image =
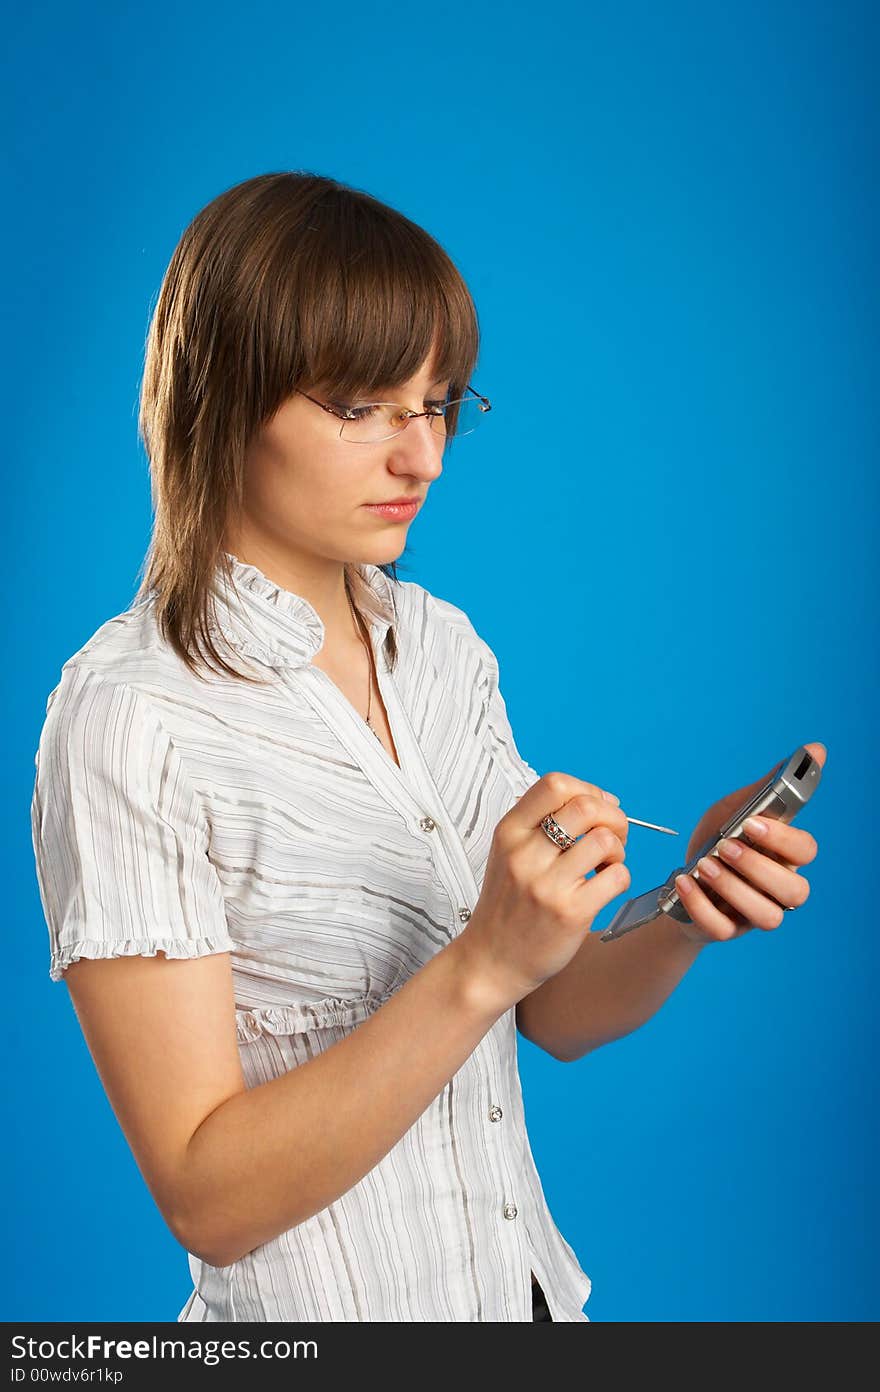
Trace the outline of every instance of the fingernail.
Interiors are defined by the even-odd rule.
[[[741,857],[742,853],[742,848],[735,839],[723,838],[718,843],[719,850],[725,855],[735,859]]]
[[[754,817],[748,817],[744,824],[745,828],[751,833],[760,836],[766,835],[767,831],[767,826],[765,822],[758,818]]]
[[[620,804],[620,798],[604,790],[603,789],[602,797],[606,800],[618,805]]]
[[[712,878],[717,878],[721,872],[715,860],[711,857],[702,857],[698,863],[699,869],[706,875]]]
[[[678,875],[675,879],[675,884],[679,892],[689,893],[692,887],[690,879],[686,876],[682,875]]]

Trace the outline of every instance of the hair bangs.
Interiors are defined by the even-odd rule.
[[[343,401],[357,394],[393,389],[411,380],[428,360],[433,383],[448,383],[454,395],[463,394],[472,375],[479,348],[479,331],[475,307],[457,269],[430,235],[398,213],[391,219],[382,205],[363,193],[355,205],[350,198],[327,198],[310,214],[310,225],[301,242],[301,259],[295,274],[296,337],[301,363],[300,383],[319,389]]]

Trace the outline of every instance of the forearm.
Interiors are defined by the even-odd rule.
[[[231,1097],[204,1120],[189,1142],[183,1188],[186,1220],[179,1223],[189,1249],[213,1265],[225,1265],[321,1210],[353,1186],[388,1153],[461,1066],[487,1031],[514,1001],[501,997],[477,967],[467,934],[462,934],[439,952],[359,1026],[320,1055],[278,1077]]]
[[[590,933],[566,967],[517,1004],[517,1025],[523,1034],[563,1061],[574,1061],[590,1051],[636,1030],[665,1002],[705,946],[686,939],[675,921],[666,914],[617,940],[601,943],[599,933]]]

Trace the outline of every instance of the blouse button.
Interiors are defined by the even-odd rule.
[[[503,1214],[506,1219],[514,1219],[517,1215],[518,1210],[515,1204],[511,1203],[505,1203],[503,1210]]]
[[[420,828],[425,831],[431,831],[435,829],[436,824],[430,816],[421,817],[419,824]]]
[[[464,907],[459,910],[459,919],[463,922],[467,922],[471,916],[471,909]]]
[[[494,1105],[489,1108],[488,1114],[490,1121],[495,1122],[501,1119],[503,1115],[502,1109],[499,1105]]]

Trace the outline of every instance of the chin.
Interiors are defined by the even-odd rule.
[[[405,534],[399,542],[389,545],[387,538],[383,544],[375,544],[369,547],[360,546],[354,553],[353,559],[379,566],[390,564],[396,561],[403,553],[406,548],[406,538]]]

